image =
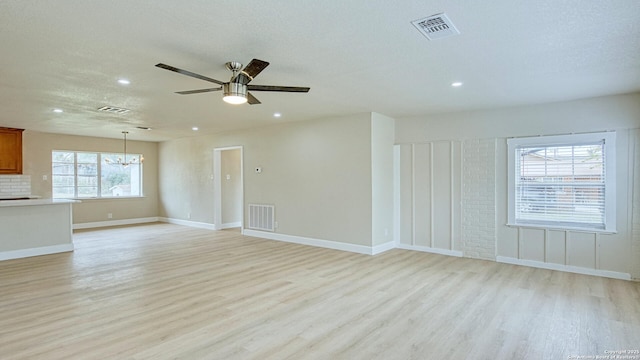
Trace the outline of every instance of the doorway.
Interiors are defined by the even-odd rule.
[[[219,230],[233,228],[239,228],[243,229],[244,210],[243,191],[244,193],[243,172],[243,148],[240,146],[215,148],[213,160],[214,178],[214,221],[215,229]]]

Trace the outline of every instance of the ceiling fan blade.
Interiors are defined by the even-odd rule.
[[[222,87],[217,87],[219,88],[212,88],[193,90],[185,91],[181,91],[175,92],[178,94],[184,95],[202,93],[209,92],[218,91],[222,90]]]
[[[181,69],[168,65],[161,63],[159,63],[154,66],[164,69],[195,78],[210,82],[217,83],[215,84],[223,85],[224,83],[218,80],[217,80],[201,75],[185,70]]]
[[[269,62],[264,61],[257,59],[252,59],[248,65],[242,70],[242,72],[249,76],[252,80],[254,78],[261,72],[269,65]]]
[[[311,89],[308,87],[297,87],[283,86],[261,85],[247,85],[247,90],[258,91],[265,91],[288,92],[302,92],[306,93]]]
[[[257,104],[261,104],[261,102],[251,94],[252,93],[247,92],[247,100],[248,104],[253,105]]]

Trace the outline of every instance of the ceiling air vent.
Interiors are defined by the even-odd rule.
[[[104,106],[97,109],[100,111],[107,112],[115,114],[124,114],[129,112],[131,110],[127,109],[110,106]]]
[[[411,22],[425,37],[431,40],[447,37],[460,34],[459,32],[445,13],[441,13],[417,20]]]

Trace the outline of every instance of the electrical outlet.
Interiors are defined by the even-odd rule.
[[[191,219],[191,212],[188,212],[187,215],[187,219]]]
[[[276,220],[274,223],[274,228],[278,229],[276,228],[278,228],[278,223]]]
[[[108,213],[107,216],[108,219],[112,219],[113,218],[113,214],[112,213]]]

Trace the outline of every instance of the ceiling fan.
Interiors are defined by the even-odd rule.
[[[201,75],[185,70],[161,63],[154,65],[157,67],[220,85],[220,87],[175,92],[178,94],[184,95],[202,93],[223,90],[223,101],[233,104],[242,104],[247,102],[251,105],[262,103],[250,93],[248,91],[302,92],[305,93],[309,91],[309,87],[274,86],[272,85],[248,85],[252,80],[270,64],[268,62],[253,58],[247,66],[242,69],[242,64],[238,62],[228,62],[225,64],[227,69],[233,73],[229,81],[224,82]]]

